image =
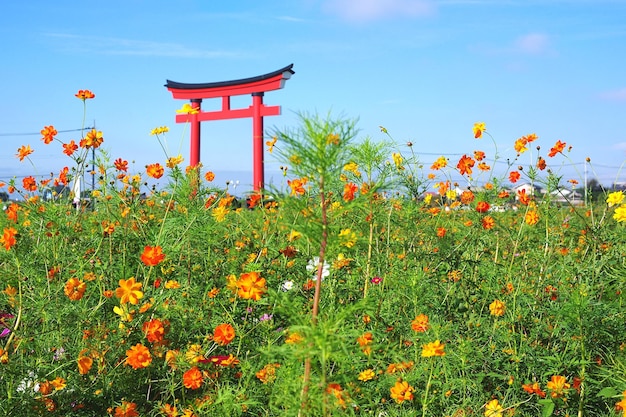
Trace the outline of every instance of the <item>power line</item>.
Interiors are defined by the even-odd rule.
[[[0,136],[30,136],[41,135],[41,132],[36,132],[32,133],[0,133]],[[86,127],[81,129],[77,129],[65,130],[57,131],[57,133],[64,133],[82,131],[90,129],[95,129],[92,127]]]

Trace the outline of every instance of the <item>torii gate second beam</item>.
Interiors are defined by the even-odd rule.
[[[293,64],[279,70],[266,74],[244,79],[200,84],[181,83],[168,80],[165,86],[172,92],[174,99],[189,99],[192,107],[199,111],[194,114],[180,114],[176,116],[176,123],[190,123],[191,129],[190,158],[190,166],[197,166],[200,161],[200,122],[205,121],[251,117],[253,122],[253,191],[258,191],[264,187],[263,132],[263,116],[269,116],[280,115],[281,110],[280,106],[264,106],[263,101],[264,92],[283,88],[286,81],[295,73],[292,69]],[[252,105],[247,108],[237,109],[230,109],[230,97],[245,94],[252,94]],[[206,98],[222,98],[222,110],[203,112],[201,108],[202,100]]]

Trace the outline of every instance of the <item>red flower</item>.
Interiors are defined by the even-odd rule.
[[[164,260],[165,256],[162,252],[162,248],[159,246],[145,246],[144,251],[140,257],[142,262],[147,266],[155,266]]]
[[[488,203],[484,201],[481,201],[477,203],[476,207],[476,211],[480,213],[484,213],[488,211],[490,207],[489,203]]]

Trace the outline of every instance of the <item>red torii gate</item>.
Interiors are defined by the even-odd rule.
[[[190,155],[190,166],[197,166],[200,161],[200,122],[205,121],[252,117],[253,121],[253,190],[258,191],[264,187],[263,132],[263,117],[280,115],[281,111],[280,106],[264,106],[263,101],[264,92],[283,88],[286,81],[295,73],[292,69],[292,64],[276,71],[255,77],[236,80],[208,83],[183,83],[167,80],[166,86],[168,90],[172,92],[174,99],[189,99],[193,108],[199,111],[195,114],[176,114],[176,123],[190,123],[191,130]],[[252,94],[252,105],[247,108],[237,109],[230,109],[230,97],[245,94]],[[222,110],[202,112],[201,107],[202,99],[222,97]]]

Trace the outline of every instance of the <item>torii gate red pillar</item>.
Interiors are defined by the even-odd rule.
[[[176,123],[190,123],[191,128],[190,155],[190,166],[199,165],[200,159],[200,123],[204,121],[251,117],[253,124],[253,191],[258,191],[264,187],[263,133],[264,135],[263,120],[264,116],[280,115],[280,106],[264,106],[263,101],[264,92],[283,88],[286,81],[295,73],[292,69],[292,64],[277,71],[259,76],[243,79],[219,82],[198,84],[179,83],[168,80],[166,86],[172,93],[174,99],[189,99],[192,107],[198,111],[193,114],[180,114],[176,116]],[[230,109],[230,97],[245,94],[252,94],[252,105],[247,108],[239,109]],[[222,110],[203,112],[201,108],[202,100],[206,98],[216,98],[221,96],[222,102]]]

